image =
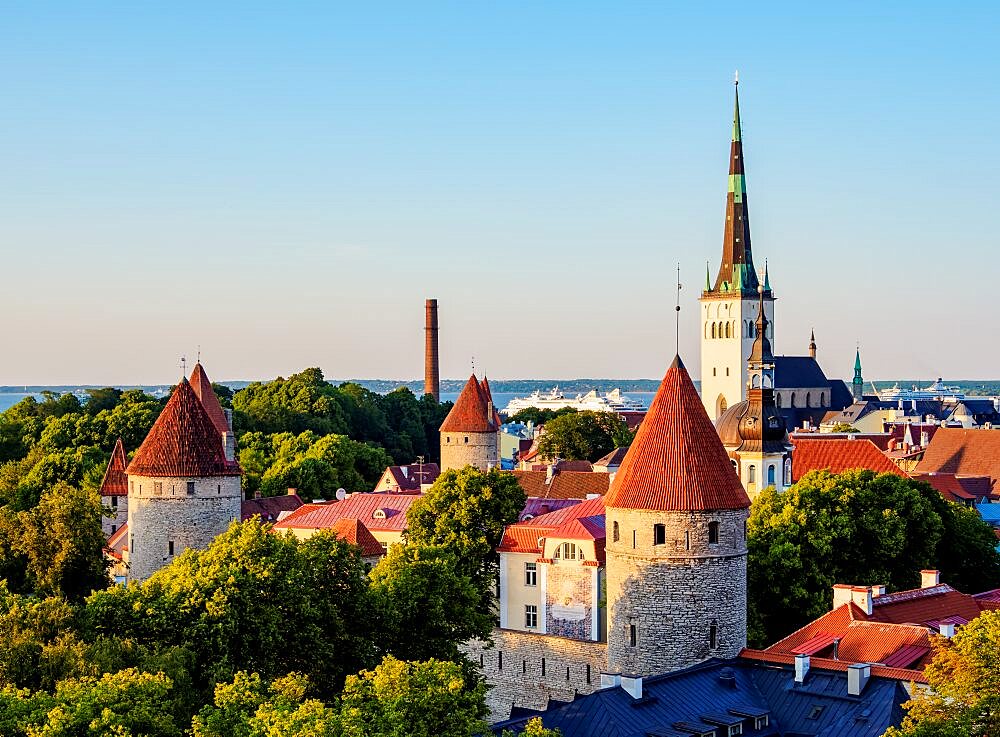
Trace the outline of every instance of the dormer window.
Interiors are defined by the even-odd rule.
[[[372,516],[373,519],[383,520],[387,518],[386,510],[381,508],[373,511]]]
[[[575,544],[566,542],[558,546],[557,547],[554,554],[554,559],[573,560],[577,560],[579,551]],[[579,554],[579,558],[583,559],[582,554]]]

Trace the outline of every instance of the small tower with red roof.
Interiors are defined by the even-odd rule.
[[[102,503],[111,509],[111,516],[102,517],[102,528],[106,536],[110,537],[122,526],[127,518],[128,488],[126,471],[127,459],[122,439],[118,437],[101,483],[100,492]]]
[[[470,465],[485,471],[498,465],[499,449],[498,444],[499,420],[488,389],[473,373],[470,377],[440,429],[441,455],[441,470],[458,469]]]
[[[605,498],[606,512],[606,561],[608,621],[608,663],[611,670],[645,676],[683,668],[712,657],[734,658],[746,644],[747,616],[747,568],[746,523],[750,502],[679,356],[668,369],[655,398]]]
[[[242,515],[241,469],[235,458],[235,444],[229,424],[199,363],[191,377],[199,382],[198,390],[183,377],[127,469],[128,487],[128,548],[129,580],[144,580],[187,548],[204,549]],[[218,410],[214,417],[210,406]]]

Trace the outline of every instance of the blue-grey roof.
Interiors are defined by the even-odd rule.
[[[994,526],[1000,526],[1000,503],[985,503],[983,504],[979,504],[975,507],[980,513],[981,517],[987,522]]]
[[[643,737],[654,734],[685,733],[684,726],[702,724],[709,730],[723,719],[738,714],[769,714],[769,726],[755,729],[752,719],[745,719],[743,734],[749,737],[808,735],[827,737],[878,737],[890,726],[899,724],[902,718],[901,704],[909,698],[897,681],[872,676],[860,697],[847,696],[847,673],[812,669],[803,684],[795,684],[791,666],[769,665],[736,659],[730,661],[712,660],[685,670],[644,679],[642,700],[635,700],[620,687],[608,688],[550,708],[538,714],[547,728],[559,728],[565,737]],[[504,729],[520,730],[530,717],[522,713],[518,717],[493,726],[497,735]],[[724,668],[734,676],[734,681],[719,678]]]
[[[774,356],[774,364],[775,388],[780,389],[809,388],[821,388],[829,385],[829,381],[816,360],[808,356]]]

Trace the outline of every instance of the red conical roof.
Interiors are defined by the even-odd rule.
[[[229,426],[224,412],[212,388],[211,383],[199,361],[195,366],[190,377],[190,385],[199,399],[219,433],[228,432]]]
[[[216,428],[203,405],[187,380],[183,378],[172,395],[127,469],[129,475],[160,477],[238,476],[241,472],[238,463],[226,461],[221,434]]]
[[[115,445],[100,487],[100,495],[105,496],[128,496],[128,485],[126,472],[127,458],[121,438],[118,438]]]
[[[749,508],[750,501],[708,416],[686,369],[678,356],[673,361],[605,497],[606,507],[662,511],[684,511],[738,509]]]
[[[481,388],[489,406],[492,406],[493,410],[493,420],[496,427],[498,428],[503,424],[492,397],[488,379],[484,374],[484,377],[480,384]]]
[[[498,429],[488,409],[488,401],[478,380],[474,374],[470,377],[440,429],[441,432],[494,432]]]

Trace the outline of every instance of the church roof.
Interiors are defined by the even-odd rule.
[[[814,358],[807,356],[774,356],[774,380],[776,389],[817,388],[826,388],[830,383],[822,369]]]
[[[127,469],[129,475],[157,477],[182,477],[235,476],[241,473],[240,465],[226,460],[221,436],[187,379],[182,378]]]
[[[489,401],[474,373],[467,382],[441,427],[440,432],[496,432],[498,428],[488,406]]]
[[[212,387],[211,383],[199,360],[194,367],[189,381],[194,392],[201,402],[219,433],[231,431],[224,412]]]
[[[101,484],[100,491],[101,496],[128,496],[128,484],[126,472],[127,460],[122,440],[118,437]]]
[[[607,507],[666,511],[738,509],[749,508],[750,502],[709,418],[686,369],[678,355],[668,370],[645,418],[606,495]]]

